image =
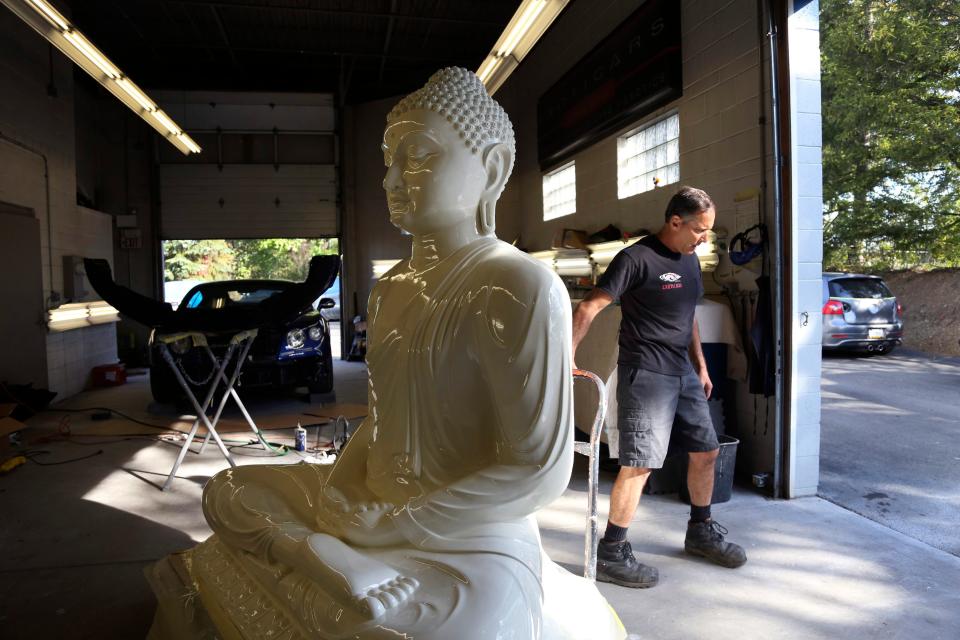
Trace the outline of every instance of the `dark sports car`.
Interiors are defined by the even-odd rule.
[[[268,326],[260,329],[248,355],[237,386],[244,389],[286,390],[304,386],[312,394],[327,394],[333,390],[333,372],[327,320],[310,304],[296,319],[281,326]],[[293,282],[278,280],[234,280],[199,284],[188,291],[180,304],[180,308],[214,310],[256,304],[293,286]],[[203,398],[214,370],[209,358],[202,348],[195,348],[188,337],[171,343],[170,350],[186,380],[190,383],[199,400]],[[186,396],[165,360],[161,357],[154,330],[150,337],[151,372],[151,389],[155,400],[162,403],[177,402]],[[225,352],[231,334],[207,334],[207,342],[218,357]],[[320,298],[319,310],[329,308],[335,303],[327,298]]]

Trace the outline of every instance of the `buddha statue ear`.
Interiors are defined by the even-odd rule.
[[[496,218],[495,214],[496,204],[512,171],[514,159],[513,149],[504,143],[496,143],[486,148],[482,153],[482,160],[486,174],[486,184],[479,203],[477,218],[477,229],[479,234],[490,236],[494,235]]]

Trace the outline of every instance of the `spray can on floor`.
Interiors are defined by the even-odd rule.
[[[306,441],[307,433],[305,429],[298,423],[294,431],[295,439],[295,450],[302,452],[306,450]]]

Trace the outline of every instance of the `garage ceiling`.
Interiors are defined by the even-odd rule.
[[[69,14],[80,29],[131,78],[146,89],[334,92],[347,104],[404,94],[422,85],[432,72],[443,66],[457,65],[476,70],[519,6],[519,0],[141,0],[73,0]]]

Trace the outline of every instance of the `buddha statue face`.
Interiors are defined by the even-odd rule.
[[[478,235],[494,235],[495,205],[512,170],[515,146],[512,126],[504,111],[487,93],[485,88],[474,73],[462,68],[447,68],[436,72],[424,87],[403,99],[388,115],[382,146],[387,171],[383,182],[392,223],[415,236],[439,232],[454,227],[474,225]]]
[[[443,116],[429,110],[417,109],[403,114],[385,129],[383,147],[387,171],[383,182],[392,224],[416,236],[467,223],[475,219],[482,196],[487,187],[487,176],[479,153],[474,153],[463,144],[456,130]]]

